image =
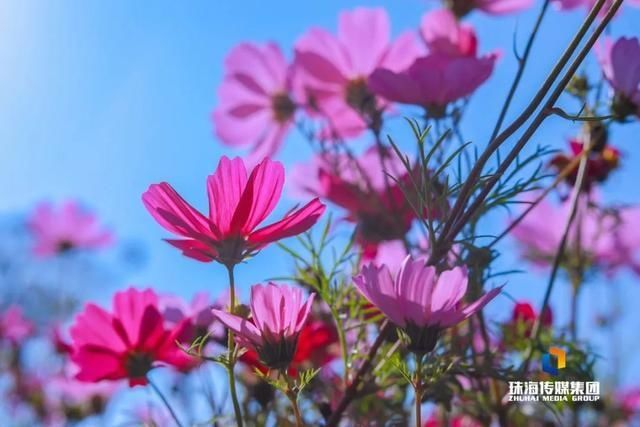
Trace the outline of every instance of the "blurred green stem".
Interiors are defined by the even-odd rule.
[[[348,356],[348,352],[345,333],[344,326],[341,321],[338,311],[332,307],[331,311],[333,317],[336,324],[336,328],[338,336],[338,339],[341,351],[341,356],[343,361],[344,369],[344,381],[345,387],[347,386],[349,381]]]
[[[234,335],[232,331],[228,329],[228,361],[227,368],[229,380],[229,389],[235,413],[236,423],[238,427],[243,427],[243,421],[237,393],[234,371],[234,368],[236,360]],[[226,265],[229,279],[229,311],[233,314],[235,314],[236,308],[235,285],[234,276],[234,264]]]

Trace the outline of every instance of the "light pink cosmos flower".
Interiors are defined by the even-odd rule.
[[[8,341],[14,344],[19,344],[34,333],[34,324],[24,317],[21,307],[14,305],[10,305],[4,312],[0,314],[0,338]]]
[[[426,265],[424,259],[417,259],[407,256],[395,278],[386,266],[376,266],[371,264],[362,268],[361,274],[353,278],[354,284],[364,297],[386,315],[392,323],[404,330],[410,339],[409,350],[421,353],[433,351],[442,330],[455,325],[472,316],[500,293],[501,287],[493,289],[469,305],[461,306],[462,300],[466,293],[468,281],[466,269],[459,267],[437,274],[435,267]]]
[[[407,250],[403,241],[401,240],[393,240],[380,243],[368,251],[363,251],[361,263],[360,265],[363,266],[370,264],[378,266],[386,265],[392,274],[396,274],[400,268],[403,260],[407,255]]]
[[[178,338],[179,342],[183,343],[187,346],[191,345],[197,337],[211,337],[221,336],[212,327],[215,319],[211,311],[216,305],[211,301],[208,293],[204,292],[200,292],[195,294],[190,303],[179,297],[174,295],[167,294],[159,296],[159,308],[166,322],[170,327],[179,325],[183,322],[187,322],[188,326],[184,328],[184,334]]]
[[[405,258],[408,255],[405,243],[401,240],[393,240],[391,241],[383,242],[375,246],[371,245],[365,247],[362,254],[360,266],[371,264],[378,266],[386,265],[392,275],[396,275],[402,265]],[[428,239],[418,239],[417,245],[413,246],[411,254],[415,257],[423,257],[427,258],[431,253]],[[458,245],[454,245],[451,250],[446,260],[449,265],[454,265],[458,257],[456,254],[460,251]]]
[[[557,9],[563,11],[567,11],[576,9],[582,7],[588,11],[592,9],[595,4],[596,4],[597,0],[553,0],[552,2]],[[600,11],[600,15],[605,15],[613,4],[613,0],[607,0],[604,5]],[[630,4],[636,6],[640,6],[640,0],[629,0],[624,3]]]
[[[84,311],[77,316],[70,330],[73,352],[70,358],[78,367],[77,379],[88,382],[128,379],[131,386],[147,384],[147,373],[155,366],[162,364],[170,365],[179,370],[185,371],[196,365],[194,358],[187,355],[176,343],[176,339],[181,336],[188,325],[187,320],[172,328],[168,327],[158,307],[158,296],[150,288],[142,291],[131,288],[117,293],[113,299],[113,307],[110,312],[91,303],[86,305]]]
[[[255,284],[251,289],[251,321],[221,310],[213,310],[214,315],[234,333],[237,341],[241,345],[255,351],[264,365],[274,369],[286,369],[294,358],[296,351],[298,337],[304,326],[311,309],[315,294],[311,294],[305,303],[302,289],[285,286],[280,286],[270,283],[265,286]]]
[[[256,166],[248,177],[243,160],[239,158],[231,160],[223,156],[214,174],[208,177],[207,184],[209,203],[209,216],[205,216],[190,205],[166,182],[151,185],[142,197],[144,205],[157,222],[167,230],[181,237],[183,239],[167,239],[168,242],[182,251],[184,255],[203,262],[215,260],[227,266],[236,264],[252,253],[275,241],[302,233],[314,225],[325,210],[325,206],[316,198],[301,208],[289,213],[281,220],[261,228],[257,228],[272,212],[281,196],[284,180],[284,169],[281,163],[265,159]]]
[[[61,254],[73,249],[98,249],[106,247],[113,243],[113,235],[102,227],[95,215],[82,209],[76,201],[66,201],[60,207],[55,207],[48,203],[42,203],[37,206],[28,220],[28,225],[35,239],[35,244],[33,249],[35,254],[43,257]]]
[[[425,56],[417,59],[405,70],[397,71],[380,67],[369,77],[369,87],[375,93],[390,101],[421,106],[433,116],[440,116],[444,114],[448,104],[471,95],[476,89],[490,77],[499,54],[495,52],[477,58],[477,40],[473,28],[467,25],[460,24],[449,10],[438,10],[424,15],[421,27],[421,34],[430,52]]]
[[[327,119],[330,133],[342,137],[354,137],[367,127],[367,120],[374,120],[382,104],[369,90],[367,80],[374,70],[382,67],[396,72],[407,68],[420,53],[420,48],[412,33],[403,33],[395,41],[391,42],[389,18],[385,10],[380,8],[357,8],[351,11],[342,12],[339,17],[337,35],[331,34],[324,29],[312,28],[298,40],[295,46],[295,69],[296,89],[305,97],[310,100],[306,102]]]
[[[628,268],[640,275],[640,207],[626,207],[603,209],[582,199],[577,210],[579,214],[569,234],[565,257],[570,258],[578,255],[593,268],[599,269],[610,276],[622,268]],[[559,246],[570,208],[570,200],[563,201],[559,206],[543,200],[512,230],[512,234],[522,248],[524,256],[536,265],[543,266],[549,265],[554,258]],[[581,243],[578,251],[577,242]]]
[[[630,115],[640,115],[640,40],[636,37],[630,38],[622,37],[614,42],[607,38],[596,52],[603,71],[604,76],[611,86],[614,92],[613,102],[611,107],[613,112],[618,118],[623,119]]]
[[[431,53],[441,53],[452,57],[461,56],[475,57],[477,53],[477,37],[475,31],[471,25],[460,23],[449,9],[439,9],[424,14],[421,21],[420,32],[423,40]]]
[[[190,303],[179,297],[171,294],[159,295],[159,308],[165,320],[175,326],[186,319],[190,319],[196,325],[206,328],[212,323],[214,319],[211,310],[214,305],[211,301],[208,292],[198,292],[193,297]]]
[[[518,12],[527,9],[533,5],[533,0],[448,0],[443,3],[452,10],[456,17],[460,18],[475,10],[479,10],[485,13],[493,15],[500,15]]]
[[[296,105],[291,96],[291,70],[279,47],[273,43],[262,45],[243,43],[231,50],[225,61],[225,77],[219,89],[219,104],[211,114],[216,134],[223,143],[232,146],[251,146],[252,151],[250,161],[254,164],[266,157],[272,156],[279,148],[293,121]]]

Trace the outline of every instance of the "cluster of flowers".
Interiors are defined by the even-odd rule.
[[[428,13],[422,19],[418,38],[413,32],[406,32],[391,41],[389,20],[385,10],[360,8],[340,14],[336,36],[321,28],[312,28],[295,43],[295,59],[289,65],[278,46],[272,43],[264,45],[245,43],[235,48],[225,60],[225,79],[219,90],[220,103],[212,115],[216,134],[223,143],[233,146],[252,145],[252,160],[275,154],[300,113],[322,122],[317,135],[319,139],[333,140],[356,137],[368,129],[380,130],[382,115],[394,102],[424,107],[431,115],[442,116],[449,104],[469,96],[489,77],[499,56],[497,52],[484,55],[478,55],[476,34],[472,27],[458,22],[452,11],[444,9]]]
[[[299,426],[310,420],[335,426],[343,419],[366,423],[381,417],[406,416],[403,406],[409,388],[413,389],[417,425],[421,425],[422,401],[440,403],[424,425],[489,425],[494,418],[504,425],[511,409],[502,400],[512,358],[531,359],[531,342],[556,342],[552,312],[546,300],[538,311],[527,301],[516,301],[510,317],[500,321],[496,331],[488,327],[482,309],[504,291],[502,286],[488,288],[489,266],[495,257],[490,248],[478,248],[475,233],[437,253],[434,232],[449,216],[456,193],[441,174],[448,164],[445,145],[451,136],[445,132],[430,142],[433,152],[424,156],[425,139],[417,127],[418,159],[412,160],[394,144],[386,144],[381,136],[386,124],[402,105],[418,106],[423,122],[456,126],[472,94],[491,76],[501,53],[479,54],[477,32],[462,18],[475,9],[491,14],[511,13],[531,6],[531,0],[456,0],[422,17],[418,31],[402,33],[392,41],[389,20],[385,10],[360,8],[340,14],[337,35],[314,27],[296,41],[291,64],[276,44],[242,43],[225,60],[225,75],[212,118],[217,137],[228,146],[251,146],[249,159],[222,157],[215,171],[206,180],[208,213],[197,210],[166,182],[151,185],[141,200],[154,220],[173,236],[166,241],[190,259],[220,264],[229,274],[228,292],[214,302],[208,294],[198,294],[191,303],[148,289],[131,288],[115,293],[110,309],[88,302],[67,329],[44,333],[60,359],[46,376],[23,367],[25,343],[41,332],[14,304],[3,311],[0,320],[4,372],[11,378],[10,397],[17,404],[29,406],[43,424],[58,425],[103,413],[109,400],[121,388],[149,385],[166,405],[165,417],[148,423],[182,425],[186,415],[177,413],[153,380],[151,372],[162,366],[184,378],[214,360],[227,370],[232,411],[222,407],[221,419],[241,426],[259,417],[247,402],[255,399],[276,422],[288,423],[292,414]],[[603,206],[596,191],[619,165],[621,153],[608,142],[608,124],[634,122],[640,114],[640,41],[626,37],[602,42],[598,51],[603,77],[611,89],[606,101],[589,99],[593,84],[576,78],[570,90],[594,116],[606,104],[607,116],[591,117],[571,144],[572,153],[553,156],[549,166],[572,194],[557,208],[535,192],[527,212],[509,225],[512,236],[521,244],[525,258],[543,266],[558,264],[570,275],[576,296],[588,270],[611,275],[625,267],[640,275],[640,233],[636,230],[640,212],[637,207]],[[315,259],[311,262],[288,248],[295,261],[303,261],[294,286],[270,282],[252,286],[248,305],[238,304],[234,274],[270,244],[309,232],[324,215],[327,202],[344,212],[343,221],[353,233],[352,261],[338,264],[340,273],[327,275],[312,243],[308,244]],[[34,241],[33,253],[40,257],[61,257],[73,252],[99,250],[114,243],[113,235],[75,202],[67,202],[58,209],[48,204],[37,207],[28,222]],[[273,159],[293,126],[304,131],[317,155],[290,171],[298,196],[312,199],[265,226],[276,209],[285,187],[285,168]],[[638,391],[631,388],[612,399],[610,420],[630,420],[639,410]],[[362,150],[352,150],[347,141],[368,133],[374,142]],[[292,413],[271,403],[274,387],[289,399]],[[318,402],[305,412],[299,396],[308,385]],[[357,408],[352,402],[372,396],[389,404]],[[559,8],[591,7],[594,1],[554,1]],[[245,387],[245,401],[241,404],[236,384],[239,378]],[[317,373],[324,383],[310,386]],[[240,379],[235,366],[244,366]],[[577,345],[574,323],[572,345]]]

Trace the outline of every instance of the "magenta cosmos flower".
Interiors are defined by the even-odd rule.
[[[614,42],[608,38],[598,52],[598,57],[605,77],[613,89],[613,99],[611,107],[612,111],[617,118],[622,120],[631,115],[640,116],[640,42],[638,38],[628,38],[622,37]]]
[[[37,206],[28,220],[28,225],[35,239],[34,253],[40,256],[52,256],[67,252],[73,249],[97,249],[106,247],[113,243],[113,235],[102,227],[95,215],[82,209],[76,201],[67,201],[57,208],[48,203],[43,203]]]
[[[472,316],[500,293],[501,287],[493,289],[469,305],[462,306],[461,302],[466,293],[468,281],[466,270],[459,267],[437,274],[435,267],[426,265],[424,259],[417,259],[407,256],[395,278],[386,266],[376,266],[371,264],[362,268],[361,274],[353,278],[355,286],[366,299],[384,313],[389,320],[406,333],[410,342],[408,349],[418,353],[424,353],[432,351],[442,330],[455,325]]]
[[[489,78],[499,55],[497,51],[481,57],[477,57],[477,40],[474,30],[468,25],[459,24],[451,12],[447,10],[439,10],[426,14],[422,19],[421,34],[429,50],[428,55],[417,59],[408,69],[397,71],[380,67],[369,77],[369,86],[374,93],[390,101],[421,106],[434,116],[439,116],[445,113],[446,106],[450,103],[469,96],[483,83]]]
[[[640,388],[638,386],[620,390],[616,392],[614,396],[617,404],[618,404],[625,417],[631,418],[635,415],[640,415]]]
[[[413,221],[417,216],[411,205],[406,199],[401,184],[410,195],[413,186],[410,176],[400,159],[389,149],[383,150],[383,158],[381,163],[379,149],[373,145],[358,157],[326,154],[315,157],[311,163],[296,166],[294,171],[296,191],[322,197],[347,211],[344,220],[357,224],[357,239],[359,244],[366,249],[371,250],[381,242],[402,239],[409,230]],[[433,216],[437,216],[438,212],[434,205],[432,210]],[[413,198],[414,206],[418,206],[417,195]]]
[[[71,360],[80,368],[77,377],[80,381],[95,382],[102,380],[113,380],[128,379],[131,386],[147,384],[147,373],[154,367],[160,364],[172,366],[179,370],[187,370],[195,365],[195,360],[177,346],[176,339],[183,333],[183,329],[189,325],[186,321],[169,329],[158,307],[158,296],[150,289],[142,291],[131,288],[114,294],[112,311],[109,312],[93,304],[87,304],[83,312],[78,315],[70,330],[72,351]]]
[[[491,15],[500,15],[518,12],[527,9],[532,6],[534,0],[448,0],[443,2],[452,10],[456,17],[461,18],[474,10],[478,10]]]
[[[601,208],[583,198],[579,204],[579,216],[569,234],[564,261],[570,264],[578,257],[590,267],[612,275],[622,268],[628,268],[640,275],[640,207]],[[570,199],[557,206],[543,199],[511,232],[521,246],[524,257],[539,266],[549,265],[553,260],[558,249],[569,212]],[[578,249],[576,242],[581,242]]]
[[[275,241],[302,233],[314,225],[325,210],[325,206],[316,198],[300,209],[290,212],[281,220],[261,228],[257,228],[274,209],[281,195],[284,182],[284,169],[281,163],[265,159],[256,166],[248,177],[244,162],[239,157],[231,160],[223,156],[214,174],[208,177],[207,184],[209,203],[209,216],[205,216],[190,205],[167,183],[153,184],[142,196],[143,204],[159,224],[183,239],[167,239],[168,242],[182,251],[184,255],[200,261],[207,262],[214,260],[228,266],[237,264],[252,253]]]
[[[312,28],[298,40],[295,46],[295,71],[296,87],[315,111],[319,112],[329,122],[328,126],[333,136],[346,137],[355,136],[367,127],[367,120],[374,119],[382,105],[369,89],[367,81],[372,72],[380,67],[395,71],[403,70],[410,65],[420,52],[420,48],[413,34],[408,32],[401,35],[391,43],[389,19],[385,10],[378,8],[358,8],[351,11],[342,12],[339,17],[337,35],[331,34],[324,29]]]
[[[293,121],[296,105],[291,96],[291,74],[290,69],[279,47],[273,43],[262,45],[243,43],[231,50],[225,61],[225,77],[219,89],[219,104],[212,113],[215,132],[222,142],[231,146],[251,146],[251,159],[254,164],[266,157],[273,155],[280,146]]]
[[[220,310],[213,309],[214,315],[232,331],[239,344],[256,352],[263,364],[270,368],[277,369],[286,369],[293,359],[295,354],[299,335],[304,326],[311,309],[315,294],[311,294],[305,303],[302,289],[280,286],[270,283],[265,286],[261,285],[254,285],[251,290],[251,320],[246,319]]]

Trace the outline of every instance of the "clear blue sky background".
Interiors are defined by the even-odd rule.
[[[161,0],[152,2],[112,1],[58,1],[15,0],[2,2],[0,9],[0,212],[27,211],[37,200],[77,197],[93,207],[122,238],[138,240],[148,249],[148,265],[128,281],[189,296],[200,289],[216,294],[227,285],[223,269],[215,264],[201,264],[180,256],[178,252],[159,240],[167,234],[145,212],[139,197],[150,183],[168,180],[194,205],[205,208],[205,177],[214,170],[220,155],[233,153],[214,140],[209,115],[215,103],[224,55],[238,42],[276,40],[286,49],[312,24],[335,29],[338,11],[359,5],[386,6],[392,19],[394,33],[417,26],[422,13],[436,4],[422,0],[380,1],[325,0],[304,2],[289,0],[181,1]],[[539,8],[540,2],[531,11],[498,19],[475,13],[469,20],[477,27],[482,52],[501,47],[504,55],[490,81],[474,95],[465,123],[465,137],[484,145],[516,67],[511,51],[514,29],[521,46]],[[585,12],[561,14],[553,10],[547,16],[522,88],[512,108],[512,116],[525,105],[576,29]],[[636,184],[640,178],[639,124],[614,129],[613,140],[624,152],[623,168],[605,187],[605,200],[640,202]],[[623,348],[631,363],[638,349],[637,334],[640,318],[634,303],[640,299],[638,279],[622,273],[614,283],[626,305]],[[292,263],[275,248],[270,248],[239,270],[239,280],[245,291],[249,284],[287,272]],[[590,337],[594,328],[593,318],[608,305],[611,286],[602,281],[588,285],[581,315],[582,336]],[[533,273],[509,277],[507,290],[515,296],[529,298],[539,304],[547,276]],[[536,136],[535,142],[560,148],[579,127],[552,118]],[[614,22],[613,35],[639,35],[640,11],[629,8]],[[310,155],[301,137],[292,134],[280,158],[286,163]],[[558,325],[566,321],[567,285],[562,282],[552,297]],[[527,268],[514,255],[513,246],[506,242],[501,263],[506,268]],[[504,297],[488,309],[495,319],[507,317],[510,301]],[[640,383],[640,367],[637,363],[622,376],[626,383]],[[608,357],[607,341],[600,341],[599,352]],[[504,220],[500,219],[486,230],[496,230]],[[288,201],[281,204],[281,213],[290,206]],[[594,66],[593,56],[587,63]]]

